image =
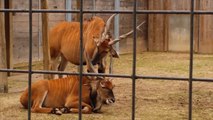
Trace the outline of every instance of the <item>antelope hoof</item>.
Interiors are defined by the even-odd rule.
[[[64,107],[59,110],[63,113],[69,113],[70,112],[69,109],[70,108]]]
[[[75,109],[71,108],[70,107],[69,112],[73,113],[71,112],[74,112],[74,110]]]
[[[51,112],[52,114],[61,115],[62,115],[62,112],[57,108],[53,108]]]

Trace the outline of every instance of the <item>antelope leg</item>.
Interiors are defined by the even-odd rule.
[[[100,62],[98,65],[98,73],[105,73],[106,67],[106,55]]]
[[[61,57],[59,56],[55,57],[51,57],[50,68],[50,70],[55,71],[57,67],[59,58]],[[49,76],[51,76],[48,78],[54,79],[54,74],[50,74]]]
[[[95,69],[86,51],[84,51],[84,57],[86,61],[87,65],[87,69],[90,73],[91,72],[95,73]]]
[[[68,62],[64,56],[62,55],[61,57],[61,61],[58,67],[58,71],[64,71],[68,63]],[[59,78],[62,78],[63,75],[59,75]]]
[[[78,113],[79,111],[78,107],[79,109],[79,103],[78,99],[74,100],[70,100],[66,102],[65,107],[70,108],[69,112],[74,113]],[[92,113],[92,107],[88,104],[84,102],[82,102],[82,113],[88,114]]]
[[[42,92],[37,94],[37,97],[33,100],[33,104],[31,110],[32,112],[41,113],[52,113],[50,112],[54,109],[52,108],[48,108],[42,107],[42,105],[46,97],[48,92],[46,90],[43,94]]]

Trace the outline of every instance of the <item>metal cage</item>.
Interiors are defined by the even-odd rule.
[[[86,75],[97,76],[115,77],[126,78],[131,78],[132,80],[132,112],[131,116],[132,120],[136,119],[135,118],[135,104],[136,84],[136,80],[139,79],[147,79],[166,80],[170,80],[185,81],[189,83],[188,88],[189,88],[188,92],[189,96],[188,119],[192,120],[192,93],[193,85],[192,87],[193,82],[213,82],[213,79],[197,78],[193,77],[193,54],[194,54],[193,50],[194,50],[193,46],[194,32],[193,34],[194,26],[194,16],[197,14],[213,14],[213,11],[205,11],[195,10],[194,7],[195,0],[191,0],[191,6],[190,10],[138,10],[136,9],[137,5],[137,0],[134,0],[133,10],[105,10],[101,11],[93,10],[83,10],[83,0],[80,0],[80,9],[78,10],[50,10],[32,9],[32,0],[29,0],[29,9],[0,9],[0,12],[17,12],[28,13],[29,15],[29,66],[28,70],[3,69],[0,69],[0,72],[11,72],[24,73],[28,73],[29,101],[32,99],[31,98],[31,89],[32,74],[52,74],[75,75],[79,75],[80,79],[80,83],[82,83],[82,76]],[[137,14],[186,14],[190,15],[190,50],[189,55],[190,53],[189,73],[188,77],[184,78],[180,77],[167,77],[153,76],[149,76],[137,75],[136,72],[136,18]],[[87,14],[85,13],[100,13],[104,14],[106,13],[110,14],[111,13],[132,14],[134,20],[133,25],[134,30],[133,37],[134,40],[133,45],[133,54],[132,71],[132,75],[112,74],[83,73],[83,67],[82,65],[83,57],[82,55],[83,51],[82,47],[83,43],[83,35],[82,31],[83,25],[82,26],[83,20],[83,14]],[[79,13],[80,15],[80,22],[81,38],[80,36],[81,50],[80,48],[81,54],[80,61],[81,61],[79,73],[61,72],[52,71],[36,70],[32,70],[32,17],[33,13]],[[79,120],[83,119],[82,118],[82,114],[81,107],[79,107]],[[28,120],[32,119],[31,118],[31,111],[32,110],[28,109]],[[79,97],[81,98],[82,88],[80,84],[79,88],[80,92]],[[78,105],[81,106],[81,101],[83,100],[79,99],[80,104]],[[31,106],[31,103],[29,102],[27,106]]]

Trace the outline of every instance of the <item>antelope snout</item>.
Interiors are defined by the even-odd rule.
[[[109,98],[111,99],[107,99],[106,102],[107,104],[111,104],[115,102],[115,99],[113,98]]]

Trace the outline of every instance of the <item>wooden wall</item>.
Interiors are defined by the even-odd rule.
[[[7,68],[6,55],[6,45],[5,34],[4,30],[5,28],[4,24],[5,24],[4,20],[4,16],[2,12],[0,14],[0,67],[1,69],[5,69]],[[0,72],[0,93],[4,92],[7,93],[8,91],[8,84],[7,73],[5,72]],[[0,8],[2,8],[2,1],[0,1]]]
[[[138,24],[143,21],[146,21],[146,24],[142,26],[143,32],[139,31],[137,35],[137,49],[139,52],[148,50],[149,51],[188,51],[189,47],[187,47],[189,43],[189,35],[190,27],[188,22],[190,18],[189,15],[179,15],[145,14],[137,14],[137,22]],[[29,32],[28,13],[13,13],[13,32],[14,42],[13,46],[14,58],[14,63],[28,60],[28,49]],[[194,34],[195,32],[194,40],[194,44],[195,52],[202,53],[213,53],[213,42],[212,37],[213,29],[213,19],[212,15],[195,15]],[[138,0],[137,2],[138,10],[147,10],[145,9],[154,10],[190,10],[190,0]],[[41,14],[33,13],[33,56],[33,60],[37,60],[42,59],[42,50],[41,52],[42,45],[40,40],[41,36]],[[131,14],[120,14],[120,35],[132,30],[133,25],[133,19]],[[114,9],[114,0],[108,0],[104,1],[100,0],[95,0],[96,10],[110,10]],[[57,23],[65,20],[65,13],[49,13],[49,29]],[[195,0],[195,8],[202,10],[213,10],[213,1],[209,0]],[[120,52],[132,52],[132,36],[126,40],[120,41]],[[65,0],[49,0],[49,9],[65,9]],[[28,9],[28,1],[24,0],[13,0],[12,5],[14,9]],[[120,0],[120,10],[133,10],[133,0]],[[84,1],[84,9],[90,10],[94,9],[93,5],[92,0]],[[87,14],[83,17],[88,18],[94,15],[100,16],[106,20],[111,14]],[[33,0],[33,9],[39,9],[39,0]],[[76,0],[72,0],[72,9],[76,9]],[[72,18],[75,22],[76,18],[76,14],[73,14]]]
[[[28,13],[14,13],[13,16],[13,26],[14,40],[13,38],[14,43],[13,50],[14,54],[13,59],[14,57],[14,63],[18,63],[20,62],[27,61],[28,60],[29,48],[28,44],[29,40],[29,17]],[[32,25],[33,35],[33,60],[36,61],[40,59],[42,59],[42,45],[41,36],[42,38],[41,29],[41,14],[35,13],[33,13],[33,21]],[[50,13],[49,16],[49,26],[51,27],[55,25],[57,23],[65,20],[65,14],[63,13]],[[65,9],[65,5],[64,0],[49,0],[49,5],[48,3],[49,9]],[[14,9],[28,9],[28,1],[24,0],[13,0],[12,5]],[[39,1],[41,0],[33,0],[33,9],[39,9]]]
[[[18,62],[28,61],[29,47],[28,49],[29,33],[29,22],[28,24],[29,18],[28,13],[14,13],[13,16],[14,20],[13,22],[14,28],[13,26],[14,38],[14,44],[13,48],[14,54],[14,63],[20,63]],[[42,45],[41,36],[42,38],[41,29],[41,14],[35,13],[33,13],[33,27],[32,25],[33,31],[33,59],[34,61],[41,60],[42,58]],[[120,34],[123,34],[133,29],[133,18],[132,14],[121,14],[120,17]],[[114,0],[104,0],[106,1],[99,0],[95,0],[95,5],[96,5],[95,9],[98,10],[110,10],[114,9]],[[56,24],[62,21],[65,21],[65,13],[49,13],[49,27],[50,29]],[[146,32],[146,25],[144,25],[143,28],[143,32],[138,31],[138,51],[146,50],[146,41],[145,43],[147,33]],[[65,9],[65,0],[49,0],[48,4],[48,8],[51,9]],[[130,38],[127,40],[123,40],[121,43],[120,48],[121,46],[121,51],[126,52],[131,52],[132,50],[132,37],[128,37]],[[24,0],[13,0],[12,5],[14,9],[28,9],[28,1]],[[119,8],[122,10],[132,10],[133,8],[133,0],[121,0],[120,3],[121,7]],[[95,15],[102,17],[105,21],[112,14],[85,14],[84,17],[86,19],[91,17]],[[84,9],[87,10],[92,10],[94,9],[92,0],[88,0],[84,2]],[[138,9],[147,9],[147,0],[138,0]],[[137,19],[138,24],[143,21],[147,21],[147,15],[139,15],[138,14]],[[33,9],[39,9],[39,0],[33,0]],[[72,0],[72,9],[77,9],[77,5],[76,0]],[[78,15],[76,14],[72,14],[72,19],[73,21],[77,21],[76,16]],[[113,28],[112,30],[111,32],[113,33]],[[127,47],[128,49],[125,48]]]
[[[167,32],[165,28],[166,26],[166,15],[158,14],[149,14],[148,17],[148,50],[151,51],[164,51],[166,46],[166,32]],[[164,10],[166,6],[167,2],[166,4],[164,0],[149,0],[148,3],[148,9],[151,10]]]
[[[198,48],[198,52],[203,53],[213,53],[213,15],[199,15],[198,20],[199,20],[198,27],[199,27],[198,36],[197,36],[199,40],[198,43],[199,43],[197,47]],[[202,3],[200,0],[200,5],[198,9],[207,11],[209,10],[213,10],[213,1],[211,0],[202,0]]]
[[[176,51],[187,52],[189,51],[190,29],[190,15],[185,15],[169,14],[165,15],[159,14],[150,14],[148,17],[149,22],[148,27],[148,50],[151,51]],[[213,16],[211,15],[195,15],[194,24],[194,51],[198,53],[213,53],[213,39],[212,41],[213,33]],[[190,0],[149,0],[148,3],[148,9],[151,10],[190,10],[191,5]],[[213,1],[209,0],[195,0],[195,9],[198,10],[208,11],[213,9]]]

